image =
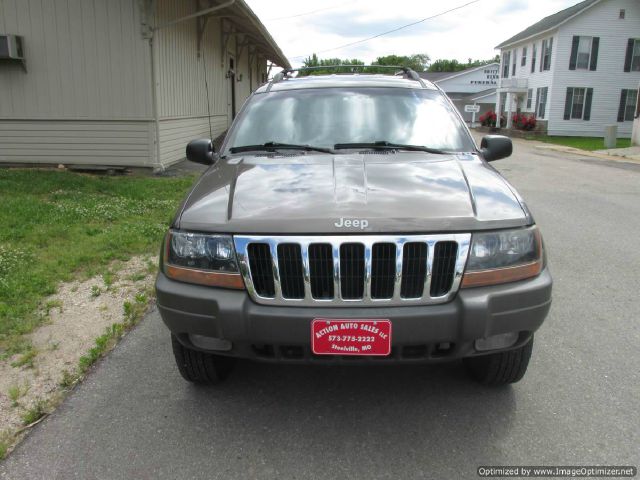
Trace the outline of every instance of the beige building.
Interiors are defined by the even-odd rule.
[[[0,164],[51,164],[143,167],[161,169],[184,158],[185,145],[191,138],[215,137],[225,131],[249,94],[267,78],[268,62],[289,68],[288,61],[264,26],[243,0],[28,0],[0,0]]]

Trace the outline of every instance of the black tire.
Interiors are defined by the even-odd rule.
[[[235,358],[205,353],[188,348],[181,344],[172,333],[171,338],[173,351],[177,367],[182,377],[189,382],[206,385],[212,385],[220,383],[228,377],[235,364]]]
[[[465,358],[463,361],[470,377],[484,385],[493,386],[497,386],[515,383],[522,379],[527,369],[532,352],[533,342],[533,336],[529,342],[519,348],[504,352],[497,353],[474,357]]]

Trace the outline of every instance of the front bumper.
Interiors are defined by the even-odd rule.
[[[226,290],[176,282],[159,273],[156,283],[158,306],[163,321],[186,347],[198,349],[190,340],[190,334],[232,341],[232,350],[215,352],[219,354],[268,361],[333,363],[342,362],[354,363],[358,361],[381,363],[402,361],[414,363],[449,360],[492,352],[477,352],[474,346],[476,340],[504,333],[519,332],[518,340],[510,349],[523,345],[541,325],[550,309],[552,280],[547,268],[538,276],[527,280],[497,286],[461,289],[452,301],[437,305],[397,307],[327,308],[258,305],[252,301],[246,291]],[[310,348],[310,322],[317,317],[343,319],[391,319],[393,329],[392,352],[389,357],[364,357],[314,356]]]

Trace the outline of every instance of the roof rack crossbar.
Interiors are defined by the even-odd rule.
[[[275,75],[267,88],[267,92],[270,91],[273,84],[278,83],[290,77],[291,74],[295,72],[345,68],[360,69],[374,68],[379,69],[391,69],[402,72],[408,79],[419,82],[422,87],[427,88],[421,77],[414,70],[409,67],[392,65],[367,65],[339,64],[337,65],[332,65],[308,67],[294,68],[284,69]]]

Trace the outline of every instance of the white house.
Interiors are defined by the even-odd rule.
[[[499,74],[499,63],[492,63],[456,72],[420,72],[420,76],[438,85],[450,98],[464,117],[465,121],[470,122],[473,114],[464,111],[464,105],[480,105],[480,111],[476,114],[476,118],[481,114],[494,108],[496,102],[495,91],[498,84]]]
[[[289,63],[264,26],[243,0],[0,0],[0,164],[32,164],[162,168],[184,158],[185,145],[191,139],[218,135],[225,131],[246,97],[267,78],[268,61],[288,68]]]
[[[605,125],[618,124],[618,137],[630,138],[640,78],[640,0],[586,0],[543,19],[497,46],[500,51],[501,62],[496,111],[505,113],[508,128],[512,122],[512,112],[529,112],[546,123],[548,134],[574,136],[603,136]]]

